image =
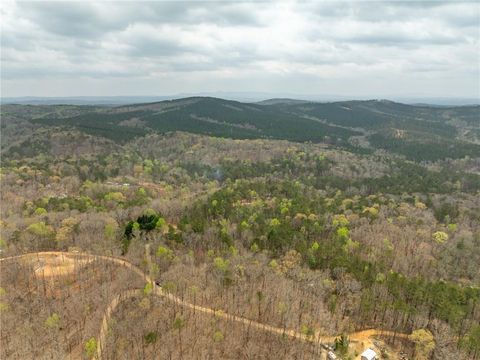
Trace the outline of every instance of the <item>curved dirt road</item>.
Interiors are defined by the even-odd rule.
[[[239,316],[223,312],[223,311],[192,304],[164,291],[161,287],[157,286],[151,278],[138,267],[126,260],[118,257],[80,253],[53,251],[47,252],[29,253],[0,259],[0,264],[5,261],[31,257],[33,259],[45,256],[58,256],[73,257],[94,260],[99,260],[111,262],[128,268],[144,278],[145,282],[152,284],[153,288],[153,294],[185,307],[207,314],[210,314],[228,320],[245,324],[254,328],[299,340],[320,344],[333,342],[337,336],[322,336],[318,331],[312,336],[308,336],[297,331],[290,329],[279,328],[261,323]],[[104,347],[109,321],[114,310],[124,299],[142,294],[140,289],[131,289],[123,292],[117,295],[111,302],[105,311],[101,326],[97,340],[97,354],[95,358],[99,360],[102,358],[102,351]],[[408,334],[397,333],[373,329],[369,329],[349,334],[351,341],[356,341],[377,335],[384,336],[394,336],[405,339],[408,338]]]

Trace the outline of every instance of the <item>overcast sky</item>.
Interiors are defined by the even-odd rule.
[[[2,96],[163,95],[220,91],[286,93],[313,95],[331,94],[362,97],[423,96],[480,97],[480,4],[476,2],[304,2],[162,2],[18,2],[1,0],[1,78]]]

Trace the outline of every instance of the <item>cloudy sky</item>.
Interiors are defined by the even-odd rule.
[[[2,0],[1,5],[1,80],[2,96],[161,95],[207,92],[258,92],[315,95],[331,94],[347,96],[374,97],[411,96],[480,97],[480,4],[476,2],[435,2],[431,1],[377,2],[368,1],[344,2],[327,1],[305,2],[284,1],[272,2],[239,2],[235,1],[207,2],[170,2],[160,1],[138,2],[20,2]]]

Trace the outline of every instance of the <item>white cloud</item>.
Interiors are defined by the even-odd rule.
[[[479,43],[480,4],[473,2],[457,3],[419,2],[278,2],[274,3],[232,2],[17,2],[2,2],[2,96],[36,95],[41,96],[170,94],[179,92],[240,91],[294,92],[308,94],[332,94],[383,97],[419,93],[430,96],[480,96]]]

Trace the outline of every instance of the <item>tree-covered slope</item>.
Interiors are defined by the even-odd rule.
[[[207,97],[194,97],[153,103],[137,104],[113,107],[71,106],[2,106],[3,130],[13,122],[23,120],[36,127],[53,126],[79,129],[84,132],[122,142],[151,133],[163,133],[179,131],[238,139],[281,139],[299,142],[308,142],[333,144],[357,152],[373,151],[381,149],[404,156],[409,160],[420,161],[434,161],[438,159],[472,157],[480,156],[480,133],[479,106],[447,107],[411,106],[384,100],[332,102],[324,103],[289,101],[266,101],[261,104],[245,103]]]

